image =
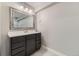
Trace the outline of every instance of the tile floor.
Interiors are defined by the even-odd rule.
[[[41,46],[40,50],[39,50],[33,54],[31,55],[34,56],[57,56],[57,55],[53,53],[50,51],[49,51],[46,49],[42,47]]]

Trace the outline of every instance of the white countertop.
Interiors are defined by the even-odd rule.
[[[21,36],[26,35],[38,33],[39,33],[41,32],[31,31],[26,32],[22,31],[10,31],[9,33],[8,31],[8,36],[11,37]]]

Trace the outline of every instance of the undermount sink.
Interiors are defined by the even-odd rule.
[[[32,31],[11,31],[7,33],[9,34],[8,35],[9,37],[13,37],[25,35],[37,33],[38,33],[40,32]]]

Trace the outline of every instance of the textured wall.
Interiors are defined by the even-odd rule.
[[[71,3],[66,2],[64,3],[60,3],[52,6],[42,11],[37,14],[37,27],[38,31],[41,31],[42,35],[43,41],[42,43],[48,47],[55,50],[67,55],[79,55],[78,51],[79,53],[79,46],[78,48],[79,42],[79,3],[73,3],[69,2]]]

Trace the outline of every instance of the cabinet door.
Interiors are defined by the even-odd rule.
[[[11,55],[14,56],[22,55],[23,57],[25,54],[25,53],[21,51],[25,51],[25,37],[23,36],[16,36],[18,37],[13,37],[10,39],[11,43],[10,46],[11,44],[11,49],[10,47],[11,51]]]
[[[27,35],[26,38],[26,55],[30,55],[35,52],[35,35],[33,34],[34,35],[30,34],[32,35]]]
[[[36,50],[39,50],[41,46],[41,33],[37,33],[39,34],[36,34]]]

